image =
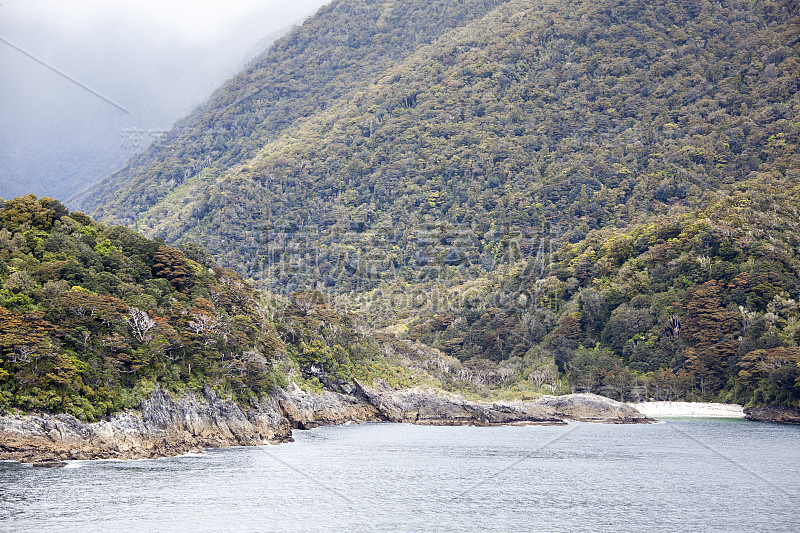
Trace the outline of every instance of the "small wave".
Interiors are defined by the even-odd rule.
[[[202,457],[206,455],[204,452],[200,451],[191,451],[180,455],[174,456],[174,458],[193,457]]]

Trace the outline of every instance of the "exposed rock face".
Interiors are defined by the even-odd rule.
[[[68,415],[31,414],[0,417],[0,458],[55,465],[64,460],[110,458],[130,459],[170,456],[207,448],[292,441],[291,430],[350,422],[383,421],[435,425],[565,424],[565,420],[620,423],[650,422],[651,420],[627,405],[595,395],[581,394],[562,397],[546,397],[534,402],[476,403],[442,391],[422,390],[373,390],[356,383],[349,394],[326,391],[315,394],[306,393],[294,385],[259,404],[243,409],[232,401],[219,399],[211,390],[205,390],[202,397],[190,396],[174,399],[165,391],[157,389],[149,399],[142,402],[141,410],[121,412],[107,421],[85,424]]]
[[[501,403],[485,404],[470,402],[459,396],[440,391],[422,390],[374,391],[361,387],[359,393],[377,409],[386,421],[431,425],[478,425],[482,426],[516,424],[565,424],[562,418],[555,417],[550,411],[531,404],[515,403]]]
[[[291,440],[291,428],[274,401],[245,411],[230,400],[220,400],[211,390],[205,390],[203,397],[189,396],[175,400],[165,391],[157,389],[149,399],[142,402],[141,410],[119,413],[108,421],[86,424],[69,415],[33,415],[0,417],[0,459],[14,459],[26,462],[40,462],[49,463],[69,459],[121,458],[126,459],[171,456],[210,447],[261,444],[265,442],[282,442]]]
[[[549,396],[537,400],[534,405],[552,410],[553,416],[578,421],[610,423],[632,423],[651,422],[652,420],[631,406],[602,396],[591,394],[572,394],[564,396]]]
[[[360,395],[349,394],[327,391],[315,394],[307,393],[301,390],[296,384],[292,383],[287,390],[279,390],[275,397],[284,415],[293,428],[308,429],[325,425],[335,425],[350,422],[360,422],[385,420],[377,408],[366,400]]]
[[[478,425],[539,424],[543,425],[564,424],[566,420],[612,423],[645,423],[653,421],[626,404],[593,394],[576,394],[560,397],[545,397],[534,402],[508,402],[482,403],[470,402],[459,396],[439,390],[423,390],[417,389],[397,390],[389,389],[373,390],[357,383],[350,395],[326,391],[319,394],[307,394],[295,386],[288,391],[281,391],[276,395],[281,408],[293,427],[304,429],[350,421],[383,421],[431,425]]]
[[[800,424],[800,410],[791,408],[764,406],[752,406],[744,409],[746,419],[756,421],[771,422],[791,424]]]

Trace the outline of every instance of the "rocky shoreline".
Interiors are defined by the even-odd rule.
[[[783,407],[765,406],[752,406],[744,409],[745,417],[747,420],[788,424],[800,424],[800,409],[787,408]]]
[[[303,429],[354,422],[379,421],[434,425],[563,425],[568,420],[607,423],[648,423],[653,421],[630,406],[604,397],[588,394],[575,394],[558,397],[545,397],[533,402],[478,403],[438,390],[412,390],[370,389],[357,383],[346,393],[336,392],[306,393],[294,384],[259,403],[243,408],[230,400],[222,399],[208,388],[202,394],[175,398],[162,389],[156,389],[150,398],[143,401],[140,409],[123,412],[97,423],[83,423],[69,415],[33,414],[0,416],[0,460],[14,460],[41,466],[62,466],[66,460],[155,458],[173,456],[208,448],[290,442],[293,429]]]

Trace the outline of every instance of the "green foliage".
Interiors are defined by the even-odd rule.
[[[47,230],[51,228],[54,222],[58,220],[67,213],[67,209],[59,202],[51,198],[44,197],[38,201],[35,195],[30,194],[23,197],[13,199],[4,203],[3,208],[0,212],[0,224],[11,230],[17,230],[23,227]]]
[[[273,292],[294,298],[276,317],[274,337],[259,340],[266,346],[285,345],[293,369],[329,388],[354,375],[399,381],[372,335],[359,337],[360,322],[312,290],[324,289],[370,324],[438,348],[447,355],[430,359],[446,383],[453,372],[475,387],[563,387],[543,369],[558,368],[570,387],[630,398],[738,398],[743,401],[798,402],[787,387],[794,367],[760,374],[745,364],[754,353],[763,361],[796,347],[800,338],[797,214],[800,159],[800,49],[793,6],[782,0],[680,3],[603,0],[567,2],[413,0],[391,3],[337,0],[279,42],[174,129],[166,139],[78,201],[101,218],[159,235],[171,244],[202,241],[215,259]],[[253,297],[242,278],[212,267],[207,256],[184,244],[180,250],[53,209],[28,197],[7,202],[0,267],[10,311],[38,310],[56,320],[37,295],[54,276],[165,319],[190,349],[182,360],[204,379],[227,367],[236,376],[224,378],[246,390],[253,361],[227,358],[232,345],[241,350],[266,330],[234,317],[251,314]],[[180,353],[158,337],[138,340],[113,318],[103,331],[125,371],[171,378],[148,353]],[[92,316],[68,316],[92,334]],[[531,355],[546,352],[549,366]],[[32,278],[10,280],[20,270]]]
[[[789,13],[778,0],[755,4],[704,2],[691,10],[669,2],[646,3],[597,1],[566,7],[563,2],[460,2],[420,0],[385,5],[341,0],[280,41],[177,128],[163,146],[145,154],[81,201],[106,220],[129,223],[175,243],[188,240],[204,243],[216,259],[260,280],[263,287],[287,293],[321,286],[334,293],[364,292],[399,279],[414,285],[424,279],[448,279],[449,273],[486,275],[513,250],[513,240],[578,242],[594,229],[637,222],[651,215],[690,210],[716,189],[754,174],[791,173],[798,166],[797,152],[800,64]],[[634,253],[636,242],[620,237],[593,250],[602,260],[597,275],[618,266]],[[441,241],[461,237],[456,254],[438,254],[419,233],[442,232]],[[347,42],[332,40],[330,27],[348,26]],[[365,267],[361,260],[377,247],[381,257]],[[780,54],[763,56],[777,42],[783,43]],[[314,268],[290,268],[298,260]],[[419,257],[429,256],[422,271]],[[771,57],[752,64],[751,57]]]
[[[69,413],[83,420],[95,420],[120,409],[134,406],[158,384],[174,391],[198,390],[206,384],[243,399],[264,394],[287,379],[275,365],[284,358],[284,347],[267,318],[259,296],[236,272],[218,268],[202,268],[177,250],[146,239],[124,228],[103,226],[78,213],[69,214],[50,199],[37,200],[31,195],[6,202],[0,213],[0,257],[6,267],[0,272],[0,406]],[[191,297],[187,292],[212,298]]]

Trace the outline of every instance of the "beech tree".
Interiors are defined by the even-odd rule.
[[[50,334],[56,328],[51,324],[36,314],[22,315],[8,310],[0,305],[0,350],[12,364],[16,363],[18,358],[24,358]]]
[[[194,268],[182,251],[165,245],[161,245],[153,256],[153,276],[166,278],[177,290],[185,292],[189,289],[193,281],[194,273]]]
[[[0,213],[0,225],[4,226],[13,231],[17,230],[26,223],[33,227],[43,230],[50,230],[55,220],[59,219],[68,212],[64,206],[54,199],[45,197],[39,200],[32,194],[6,201]]]
[[[718,390],[724,378],[726,368],[736,355],[737,341],[736,333],[740,330],[739,315],[723,306],[722,292],[719,282],[712,280],[687,292],[685,300],[686,313],[683,330],[687,343],[685,352],[686,362],[686,369],[691,377],[699,381],[701,395],[705,397],[712,391]]]

